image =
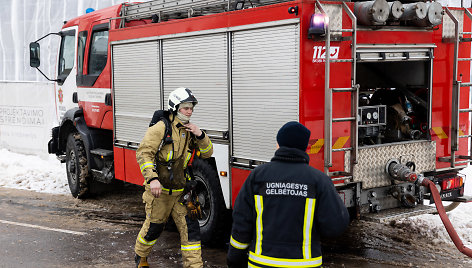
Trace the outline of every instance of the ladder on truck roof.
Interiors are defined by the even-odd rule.
[[[459,42],[472,42],[472,38],[465,38],[460,36],[467,35],[472,35],[472,32],[463,32],[463,29],[459,29],[459,21],[453,14],[447,6],[445,9],[447,15],[450,17],[454,24],[454,51],[453,74],[452,102],[451,121],[451,156],[445,157],[440,157],[437,161],[444,162],[450,162],[451,168],[456,168],[456,164],[462,164],[472,162],[472,155],[455,155],[459,148],[459,138],[465,138],[469,139],[472,135],[472,134],[464,135],[460,135],[459,118],[460,113],[472,113],[472,108],[469,103],[466,108],[460,108],[460,95],[461,89],[466,88],[470,90],[472,86],[472,82],[467,83],[463,83],[457,79],[458,73],[458,61],[468,61],[472,63],[472,58],[458,58],[459,50]],[[466,8],[464,8],[465,13],[471,22],[472,20],[472,13]],[[469,154],[472,152],[472,140],[469,140]],[[469,133],[472,133],[471,126],[469,126]],[[461,159],[458,161],[455,159]]]
[[[331,30],[328,22],[326,27],[325,72],[325,116],[324,120],[325,124],[324,143],[324,171],[327,175],[337,177],[332,179],[334,181],[345,181],[353,179],[353,170],[354,166],[357,162],[358,148],[358,124],[357,120],[358,106],[359,86],[356,82],[356,53],[357,45],[356,41],[357,27],[357,18],[345,2],[342,2],[342,8],[347,14],[351,20],[352,24],[352,29],[345,29]],[[350,59],[330,59],[330,45],[332,32],[334,33],[351,32],[351,38],[352,42]],[[351,87],[347,88],[330,88],[330,63],[338,63],[340,62],[351,62]],[[332,136],[333,124],[338,122],[350,122],[351,126],[350,147],[346,148],[333,148]],[[333,108],[333,93],[351,92],[351,116],[344,118],[333,118],[332,114]],[[329,172],[329,168],[332,167],[332,152],[350,151],[349,164],[349,170]],[[325,16],[329,16],[319,1],[315,1],[317,9]]]
[[[120,29],[121,28],[125,27],[125,22],[127,21],[143,19],[153,19],[153,22],[159,22],[170,19],[176,19],[187,18],[195,16],[209,15],[238,9],[242,9],[245,7],[255,7],[269,5],[277,3],[287,2],[293,0],[208,0],[152,0],[141,3],[126,3],[122,4]]]

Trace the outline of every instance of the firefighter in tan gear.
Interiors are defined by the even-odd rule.
[[[147,258],[151,251],[152,247],[163,230],[169,216],[172,215],[179,232],[181,240],[181,248],[184,267],[203,267],[201,254],[200,230],[197,216],[199,212],[192,202],[184,203],[184,195],[192,183],[188,181],[191,177],[187,170],[187,166],[197,150],[201,158],[209,158],[213,152],[213,146],[208,136],[195,125],[189,122],[194,107],[198,102],[190,90],[186,88],[178,88],[169,94],[168,106],[169,116],[167,124],[162,120],[149,127],[136,153],[137,162],[145,179],[144,186],[143,201],[145,205],[146,219],[137,237],[135,248],[136,267],[148,267]],[[171,137],[164,137],[168,126],[171,126]]]

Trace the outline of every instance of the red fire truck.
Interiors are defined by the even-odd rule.
[[[311,165],[329,175],[353,216],[378,221],[389,221],[397,218],[433,212],[433,208],[423,203],[431,198],[430,189],[418,183],[419,178],[427,178],[435,183],[443,201],[465,202],[471,199],[464,196],[464,176],[458,172],[470,162],[470,93],[471,31],[472,15],[469,9],[443,7],[435,2],[399,3],[382,0],[359,2],[261,0],[257,1],[233,0],[154,0],[142,3],[125,3],[89,13],[66,22],[59,34],[61,41],[58,56],[55,82],[57,113],[60,125],[52,129],[49,151],[65,163],[72,196],[80,198],[86,196],[92,180],[109,183],[114,179],[142,185],[143,179],[136,161],[135,153],[155,110],[166,108],[168,93],[183,85],[194,91],[199,103],[191,119],[210,136],[214,145],[214,156],[208,160],[199,160],[195,173],[205,217],[200,221],[204,242],[218,236],[230,217],[228,213],[244,181],[253,168],[270,160],[276,148],[275,133],[286,121],[300,121],[312,131],[308,150]],[[31,67],[39,67],[39,42],[30,43]]]

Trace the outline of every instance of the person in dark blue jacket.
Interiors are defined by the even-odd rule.
[[[322,267],[322,255],[320,241],[320,236],[327,237],[332,237],[341,235],[349,224],[349,215],[330,178],[325,174],[309,165],[309,157],[306,152],[311,132],[304,126],[297,122],[287,122],[279,131],[277,135],[278,148],[270,162],[254,169],[248,177],[236,199],[233,214],[233,224],[227,258],[228,267]]]

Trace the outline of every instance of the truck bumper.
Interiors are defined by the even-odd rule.
[[[56,154],[59,150],[59,127],[54,127],[51,132],[52,132],[52,137],[50,141],[48,143],[48,153],[51,154]]]
[[[465,196],[458,197],[454,200],[452,201],[457,202],[472,202],[472,196],[467,196],[463,195]]]

